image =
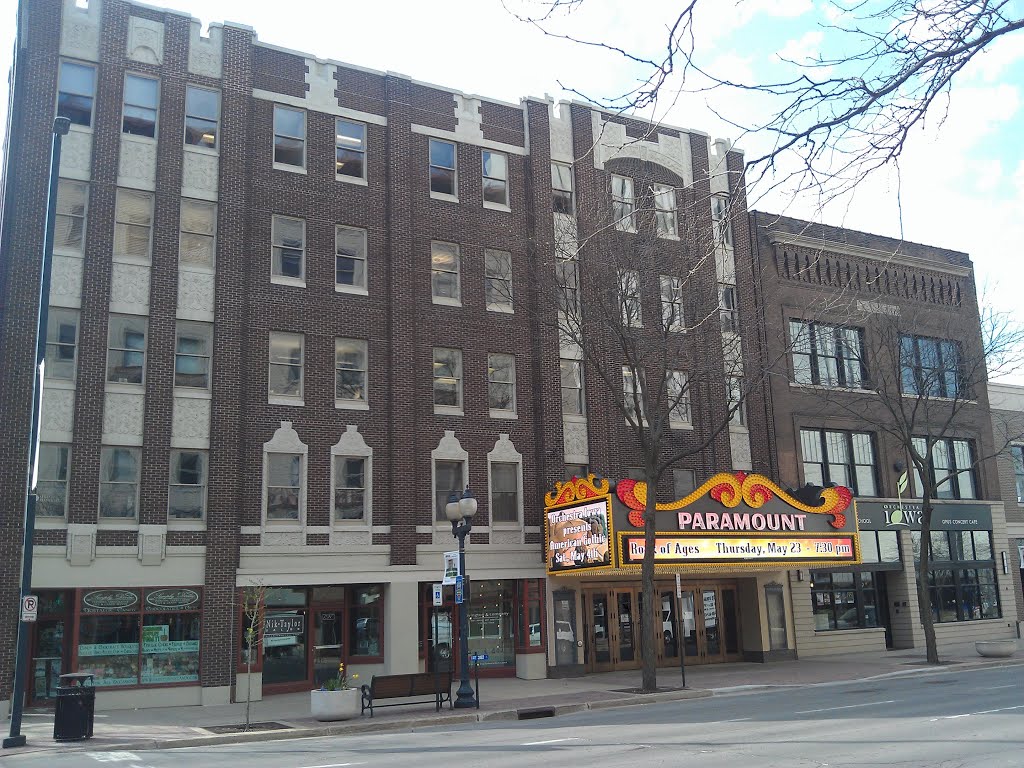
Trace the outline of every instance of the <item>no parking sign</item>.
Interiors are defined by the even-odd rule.
[[[34,595],[27,595],[22,598],[21,613],[21,620],[24,622],[33,622],[37,621],[38,609],[38,597]]]

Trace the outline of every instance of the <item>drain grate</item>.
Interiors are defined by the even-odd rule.
[[[927,680],[922,682],[924,684],[937,685],[948,685],[958,683],[958,680]]]
[[[203,729],[212,733],[221,734],[237,733],[249,731],[262,731],[285,730],[291,729],[292,726],[277,722],[258,722],[256,723],[250,723],[247,730],[245,724],[239,724],[208,726],[204,726]]]
[[[882,688],[864,688],[862,689],[854,689],[847,692],[849,693],[876,693],[882,691]]]
[[[555,711],[553,707],[536,707],[538,708],[517,709],[517,720],[530,720],[555,716]]]

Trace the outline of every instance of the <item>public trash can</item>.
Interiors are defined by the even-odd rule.
[[[69,673],[60,675],[60,684],[57,688],[55,702],[54,731],[53,737],[55,741],[71,741],[87,739],[93,736],[95,693],[92,673]]]

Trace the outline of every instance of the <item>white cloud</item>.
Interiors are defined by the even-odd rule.
[[[778,52],[777,56],[782,59],[799,63],[804,63],[808,60],[816,58],[820,50],[824,35],[821,30],[813,30],[807,32],[799,38],[788,40]]]

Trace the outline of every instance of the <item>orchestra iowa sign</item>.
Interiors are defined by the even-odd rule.
[[[656,504],[655,566],[662,569],[772,568],[843,566],[860,562],[857,516],[845,514],[853,498],[846,487],[806,488],[796,494],[759,475],[737,472],[716,474],[686,497],[670,502]],[[646,483],[620,479],[613,489],[610,481],[591,476],[560,483],[545,498],[545,543],[548,574],[553,575],[615,570],[626,572],[640,568],[645,553],[644,514],[647,497]]]

